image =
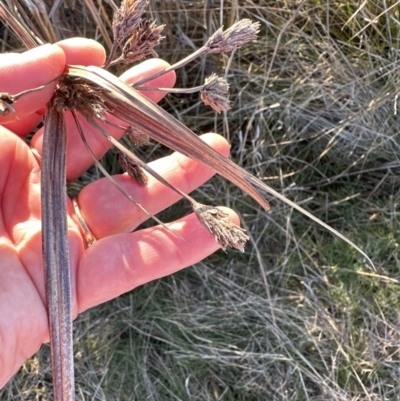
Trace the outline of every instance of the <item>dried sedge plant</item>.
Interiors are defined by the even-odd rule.
[[[120,162],[131,178],[144,186],[148,183],[145,171],[189,201],[197,217],[224,250],[229,246],[243,251],[248,237],[242,229],[230,222],[219,208],[199,204],[194,199],[177,189],[111,136],[98,122],[107,120],[108,113],[131,125],[126,135],[134,146],[142,146],[151,138],[193,159],[210,167],[253,197],[267,211],[270,205],[257,190],[262,190],[276,197],[307,216],[352,246],[373,265],[367,255],[351,241],[308,212],[215,151],[196,136],[193,132],[143,95],[136,89],[157,90],[188,93],[199,91],[202,101],[218,112],[229,110],[230,106],[227,98],[229,87],[227,81],[213,74],[200,87],[179,89],[161,88],[142,88],[143,84],[170,71],[181,67],[200,55],[232,51],[255,39],[259,30],[259,24],[246,19],[237,22],[226,30],[218,29],[201,48],[181,61],[137,83],[132,88],[104,69],[93,67],[69,66],[58,82],[55,92],[46,109],[42,162],[42,201],[44,261],[51,345],[55,401],[74,400],[71,297],[67,230],[65,154],[66,150],[66,130],[64,113],[71,110],[84,144],[99,168],[123,194],[162,225],[163,224],[148,212],[119,185],[96,159],[87,142],[78,117],[82,116],[117,148]],[[120,9],[110,2],[114,10],[113,26],[114,42],[104,68],[119,63],[130,63],[141,59],[154,52],[154,47],[160,42],[163,27],[143,18],[147,4],[147,0],[123,0]],[[29,49],[40,43],[34,40],[22,24],[17,21],[0,2],[0,15]],[[15,102],[27,93],[44,89],[40,87],[17,94],[0,93],[0,115],[12,113]],[[116,57],[117,50],[122,48],[121,55]]]

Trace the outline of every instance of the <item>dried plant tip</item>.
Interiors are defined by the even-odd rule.
[[[93,118],[98,118],[104,121],[106,114],[106,107],[102,95],[101,89],[89,85],[79,80],[76,80],[64,77],[63,81],[61,81],[55,95],[55,99],[54,101],[57,111],[64,111],[77,110],[86,116],[89,116]]]
[[[205,79],[205,83],[203,87],[200,92],[202,101],[207,105],[211,107],[219,113],[230,109],[230,103],[227,97],[229,90],[229,85],[227,81],[223,78],[216,75],[217,74],[212,74],[211,76]]]
[[[197,202],[192,204],[193,209],[198,219],[207,229],[222,248],[224,251],[229,246],[244,252],[244,248],[245,244],[249,238],[243,229],[233,223],[228,219],[228,215],[221,210],[215,207],[203,205]]]
[[[147,0],[123,0],[119,9],[114,13],[113,18],[113,28],[114,42],[119,45],[128,37],[132,35],[137,29],[141,21],[141,18],[146,9],[148,2]]]
[[[135,128],[131,126],[127,128],[126,134],[131,143],[135,146],[139,147],[145,145],[149,144],[149,136],[139,131]]]
[[[116,64],[118,62],[124,62],[126,65],[143,59],[154,52],[154,47],[158,45],[163,38],[165,38],[160,35],[166,25],[157,26],[155,22],[145,20],[140,23],[139,27],[131,36],[124,46],[123,51],[123,55],[119,59],[114,61],[112,64]]]
[[[234,50],[252,40],[256,39],[260,24],[259,22],[254,23],[248,19],[243,19],[233,25],[224,32],[222,27],[211,36],[204,45],[193,53],[189,55],[182,60],[170,66],[163,70],[138,81],[133,84],[133,87],[137,88],[141,86],[145,83],[167,73],[168,72],[182,67],[201,55],[205,54],[226,52]],[[108,58],[113,60],[113,54]]]
[[[140,166],[134,162],[125,154],[122,151],[118,150],[119,160],[119,162],[121,166],[128,174],[131,178],[131,179],[135,181],[141,186],[146,186],[148,183],[148,177]]]
[[[5,116],[9,114],[10,112],[14,112],[14,108],[13,107],[15,99],[14,96],[13,96],[8,93],[0,93],[0,116]]]
[[[223,27],[217,30],[209,39],[205,45],[207,54],[214,53],[228,52],[236,49],[251,41],[256,39],[259,31],[260,23],[258,22],[253,23],[250,19],[244,19],[237,22],[225,31],[223,31]]]

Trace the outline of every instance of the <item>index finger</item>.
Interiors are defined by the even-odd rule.
[[[48,84],[63,74],[66,62],[64,51],[56,45],[47,44],[27,51],[21,54],[9,53],[0,55],[0,92],[4,92],[14,95],[26,90],[37,88],[43,85],[49,84],[48,86],[39,91],[21,97],[13,106],[15,113],[11,112],[4,116],[0,116],[0,124],[11,122],[25,117],[34,113],[41,108],[45,106],[50,99],[55,89],[56,83]]]

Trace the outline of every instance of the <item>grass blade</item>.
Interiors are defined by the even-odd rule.
[[[38,46],[36,42],[21,23],[12,15],[2,2],[0,2],[0,18],[4,20],[6,24],[10,27],[15,34],[24,44],[28,49],[31,49]]]

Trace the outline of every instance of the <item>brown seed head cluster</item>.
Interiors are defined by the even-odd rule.
[[[57,111],[64,111],[77,110],[87,117],[92,118],[97,118],[104,121],[106,113],[106,108],[101,90],[82,82],[64,79],[66,80],[60,82],[59,86],[56,91],[54,96],[55,100],[54,100]]]
[[[229,90],[229,84],[224,78],[220,77],[213,73],[211,76],[205,79],[205,83],[202,90],[200,90],[200,95],[203,102],[211,107],[219,113],[230,109],[230,103],[227,97]]]
[[[114,13],[113,20],[113,29],[114,41],[120,45],[125,39],[133,34],[137,29],[141,21],[142,16],[146,9],[148,2],[147,0],[123,0],[121,5],[119,9]]]
[[[155,22],[144,20],[139,25],[136,31],[133,33],[124,46],[123,51],[123,61],[126,65],[143,59],[153,52],[154,47],[158,45],[163,38],[161,35],[165,25],[158,26]]]
[[[135,128],[135,127],[131,126],[126,130],[126,135],[130,141],[133,145],[138,147],[146,145],[149,143],[149,136],[139,131]]]
[[[234,24],[225,31],[223,31],[223,26],[219,29],[210,37],[205,46],[207,48],[206,53],[219,53],[232,51],[251,41],[256,39],[260,26],[259,22],[254,23],[248,19],[243,19]]]
[[[138,183],[141,186],[146,186],[148,183],[148,178],[144,171],[143,170],[138,164],[134,162],[124,153],[119,150],[118,151],[119,159],[119,163],[122,168],[123,168],[125,172],[127,172],[131,179]]]
[[[224,251],[229,246],[237,249],[244,253],[245,244],[249,238],[243,229],[233,223],[228,219],[228,215],[221,210],[215,207],[203,205],[197,202],[192,204],[193,209],[198,219],[207,229],[222,248]]]

